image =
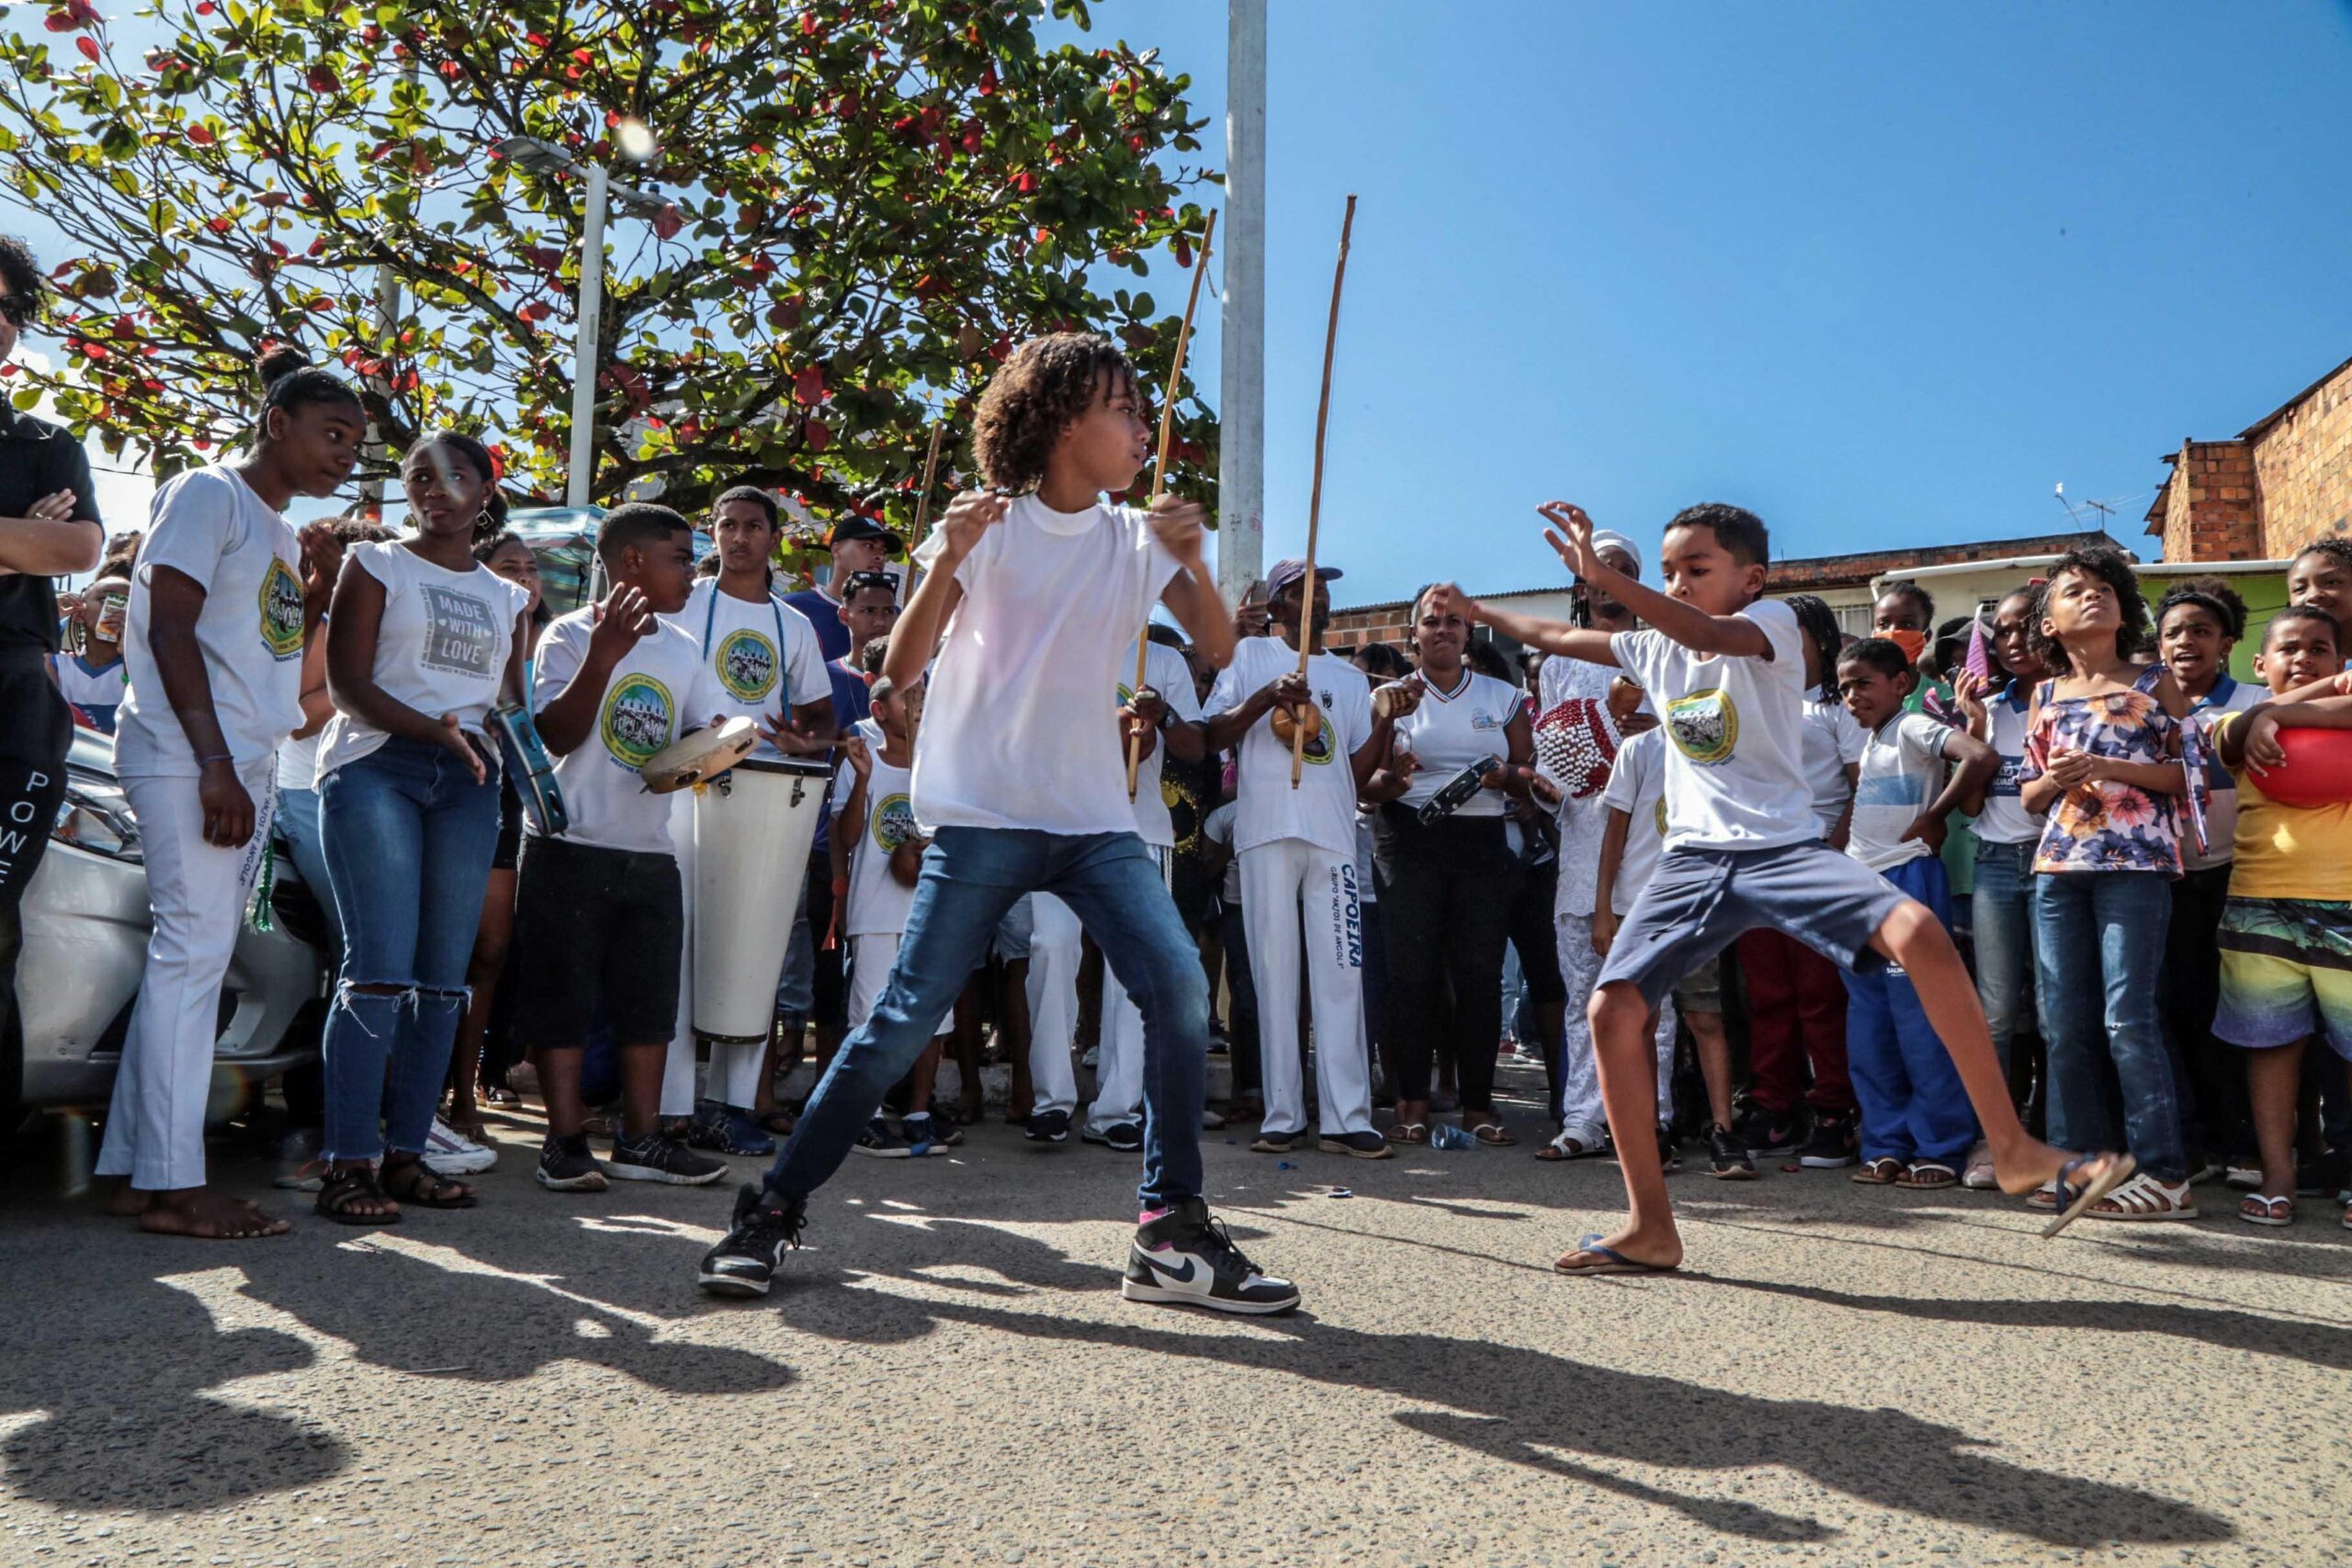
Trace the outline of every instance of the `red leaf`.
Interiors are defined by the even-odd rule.
[[[816,37],[822,31],[822,24],[812,10],[803,12],[800,20],[800,32],[807,37]]]
[[[186,131],[188,141],[199,146],[210,146],[215,144],[216,137],[208,128],[200,124],[191,124]]]
[[[546,49],[551,46],[552,39],[538,31],[526,33],[526,42],[534,48]]]
[[[658,236],[665,241],[674,238],[684,228],[683,214],[674,203],[668,203],[652,218],[651,223]]]
[[[212,233],[224,235],[233,231],[234,223],[232,219],[224,215],[216,217],[209,220],[206,226]]]
[[[799,371],[795,378],[795,399],[805,406],[814,406],[821,400],[825,394],[825,379],[821,367],[811,366]]]
[[[805,422],[804,436],[805,444],[809,451],[820,453],[826,449],[830,442],[830,431],[824,423],[812,418]]]
[[[552,314],[552,307],[545,301],[533,301],[522,307],[518,314],[526,321],[536,323],[545,321]]]
[[[984,71],[978,84],[978,90],[981,96],[992,96],[998,91],[999,80],[993,65]]]
[[[307,84],[312,92],[323,95],[331,95],[339,91],[341,86],[337,74],[330,65],[321,62],[311,66],[307,74]]]
[[[95,64],[101,62],[101,52],[96,41],[87,36],[76,38],[76,49],[91,62]]]

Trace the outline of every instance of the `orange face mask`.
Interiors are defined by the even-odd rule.
[[[1927,645],[1927,635],[1922,631],[1907,629],[1892,629],[1881,635],[1902,649],[1907,661],[1916,667]]]

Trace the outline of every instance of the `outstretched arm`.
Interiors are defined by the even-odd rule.
[[[1609,566],[1592,545],[1593,523],[1579,506],[1555,501],[1539,509],[1540,513],[1556,526],[1544,530],[1545,540],[1580,579],[1627,607],[1651,627],[1678,643],[1702,653],[1770,659],[1773,650],[1760,626],[1744,615],[1717,616],[1651,589]]]
[[[1440,615],[1455,614],[1471,623],[1489,626],[1524,646],[1547,653],[1611,667],[1617,665],[1610,633],[1571,626],[1566,623],[1511,613],[1476,600],[1451,583],[1432,589],[1430,607]]]

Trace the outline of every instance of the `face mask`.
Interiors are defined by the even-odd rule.
[[[1894,629],[1882,634],[1886,639],[1894,643],[1904,653],[1907,661],[1914,666],[1917,664],[1926,646],[1927,637],[1923,631],[1905,629]]]

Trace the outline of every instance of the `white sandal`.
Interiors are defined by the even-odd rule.
[[[2193,1220],[2199,1215],[2188,1183],[2168,1184],[2143,1171],[2090,1207],[2086,1217],[2102,1220],[2132,1222]]]

